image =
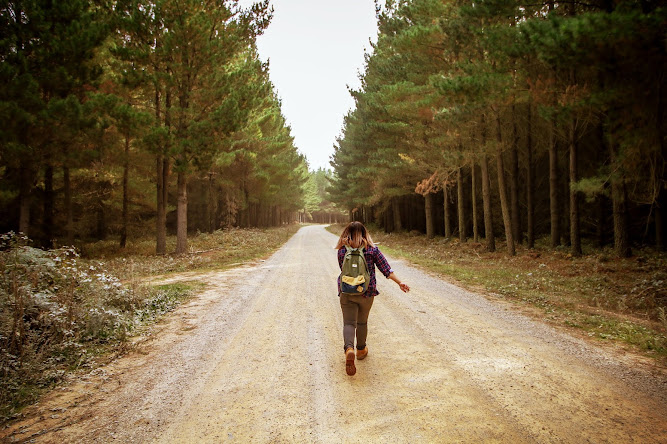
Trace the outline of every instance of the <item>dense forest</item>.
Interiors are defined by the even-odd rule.
[[[582,254],[582,242],[592,247],[612,245],[619,256],[630,256],[633,246],[654,245],[664,250],[667,213],[667,127],[665,115],[667,52],[666,42],[667,16],[664,1],[606,0],[531,3],[509,0],[456,1],[430,0],[400,0],[377,4],[379,36],[366,60],[360,89],[352,91],[357,107],[348,114],[331,163],[335,169],[332,191],[335,202],[351,210],[351,217],[377,223],[387,231],[404,229],[484,242],[488,251],[496,250],[496,238],[505,238],[508,254],[515,254],[516,245],[523,243],[531,248],[542,238],[553,247],[567,246],[574,256]]]
[[[309,172],[305,158],[297,151],[269,75],[269,66],[257,57],[256,39],[269,24],[273,12],[266,0],[244,10],[231,0],[117,0],[20,1],[4,1],[0,7],[0,121],[0,232],[20,231],[45,247],[117,237],[123,247],[129,237],[155,236],[157,253],[166,253],[165,235],[177,233],[177,252],[187,252],[187,232],[207,232],[226,227],[266,227],[299,220],[308,221],[321,210],[322,199],[306,208],[306,185],[323,173]]]

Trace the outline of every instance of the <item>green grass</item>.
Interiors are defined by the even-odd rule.
[[[503,245],[498,243],[496,252],[486,253],[482,244],[472,242],[460,243],[458,239],[449,241],[441,237],[428,240],[425,236],[405,233],[386,234],[370,226],[373,238],[387,255],[403,258],[423,268],[441,275],[450,281],[465,288],[514,303],[527,313],[586,337],[622,345],[648,356],[663,364],[667,364],[667,321],[665,313],[667,304],[667,255],[649,249],[636,251],[632,259],[616,259],[610,250],[598,251],[589,246],[585,250],[588,254],[579,258],[570,257],[566,248],[550,249],[542,239],[532,251],[519,245],[516,256],[510,257],[502,249]],[[344,226],[336,225],[328,229],[338,236]]]

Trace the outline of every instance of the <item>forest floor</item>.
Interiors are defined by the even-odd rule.
[[[455,286],[435,274],[388,255],[394,270],[412,289],[404,295],[394,283],[379,277],[379,292],[369,320],[369,357],[357,363],[357,375],[346,376],[342,348],[340,307],[335,292],[335,279],[339,272],[333,248],[337,237],[320,226],[304,227],[270,258],[229,270],[181,273],[162,279],[161,283],[198,280],[206,288],[172,313],[145,337],[135,339],[134,351],[50,393],[41,402],[25,410],[22,419],[0,431],[0,440],[11,442],[289,442],[667,442],[667,371],[658,362],[574,336],[525,314],[512,303]]]

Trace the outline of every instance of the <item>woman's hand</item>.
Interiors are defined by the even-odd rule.
[[[410,287],[406,284],[402,283],[398,277],[396,276],[394,272],[392,272],[387,277],[397,283],[402,291],[404,292],[408,292],[410,291]]]

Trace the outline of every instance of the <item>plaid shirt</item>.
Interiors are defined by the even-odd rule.
[[[364,297],[368,297],[375,296],[379,294],[377,287],[375,272],[375,266],[377,266],[381,273],[387,278],[393,271],[381,251],[376,247],[372,247],[364,250],[364,254],[370,275],[370,280],[369,285]],[[342,266],[346,251],[345,247],[341,248],[337,253],[339,266],[342,270]],[[338,278],[338,292],[340,296],[340,275]]]

